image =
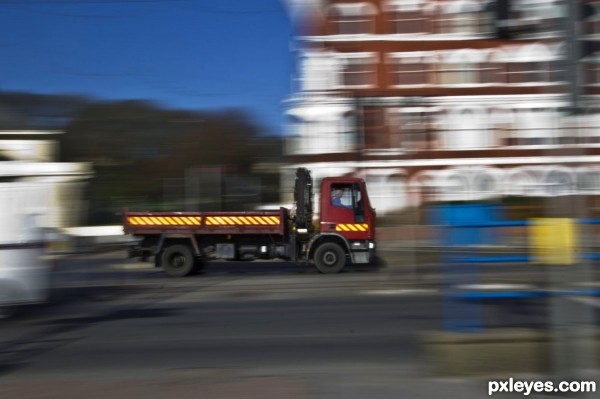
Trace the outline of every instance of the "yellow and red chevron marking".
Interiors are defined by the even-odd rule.
[[[204,223],[208,226],[254,226],[258,225],[263,226],[275,226],[280,224],[280,218],[276,216],[207,216]]]
[[[364,232],[368,231],[368,224],[337,224],[336,227],[336,231],[353,232]]]
[[[168,226],[199,226],[201,223],[201,217],[197,216],[129,216],[128,219],[129,224],[133,225],[137,225]]]

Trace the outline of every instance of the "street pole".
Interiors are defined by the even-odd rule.
[[[592,281],[591,267],[578,255],[587,249],[584,225],[576,222],[587,217],[587,207],[586,198],[578,193],[573,186],[573,192],[566,196],[558,196],[550,199],[548,213],[553,217],[562,217],[571,218],[576,224],[576,237],[578,249],[576,247],[574,265],[548,265],[549,288],[553,294],[551,298],[551,327],[553,368],[555,377],[564,380],[585,377],[581,374],[595,369],[595,349],[591,329],[594,325],[594,314],[591,307],[577,302],[581,296],[565,294],[582,288],[581,283]],[[569,134],[579,138],[578,121],[582,109],[581,98],[581,89],[582,85],[580,68],[581,48],[579,32],[581,17],[581,0],[565,0],[564,5],[566,13],[563,26],[565,37],[566,58],[564,63],[568,89],[568,117],[575,121],[575,129]],[[576,144],[572,156],[581,156],[582,148]]]

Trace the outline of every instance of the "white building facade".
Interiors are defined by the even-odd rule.
[[[580,60],[581,89],[577,114],[573,112],[573,99],[568,80],[567,50],[564,35],[568,3],[558,0],[523,0],[501,1],[473,0],[384,0],[362,1],[314,0],[288,3],[299,33],[296,39],[297,72],[294,78],[296,93],[286,100],[287,155],[293,163],[290,170],[299,165],[310,168],[318,178],[333,174],[362,175],[367,181],[374,205],[381,214],[430,201],[475,200],[507,195],[528,195],[595,194],[600,188],[600,108],[598,59],[595,53],[583,54]],[[581,37],[596,41],[599,24],[595,17],[583,15]],[[598,7],[599,1],[585,1],[590,7]]]

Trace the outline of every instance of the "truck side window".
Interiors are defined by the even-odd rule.
[[[331,186],[331,204],[336,207],[348,209],[353,209],[353,200],[352,189],[351,185],[347,184],[335,184]]]
[[[354,214],[356,223],[364,223],[365,221],[364,200],[363,202],[360,187],[357,183],[353,185],[354,197]]]

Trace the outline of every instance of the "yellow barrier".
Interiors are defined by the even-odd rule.
[[[574,219],[566,218],[536,218],[530,220],[529,229],[529,245],[531,258],[534,263],[550,265],[572,265],[576,263],[577,259],[577,251],[576,247],[577,239],[577,226]]]

